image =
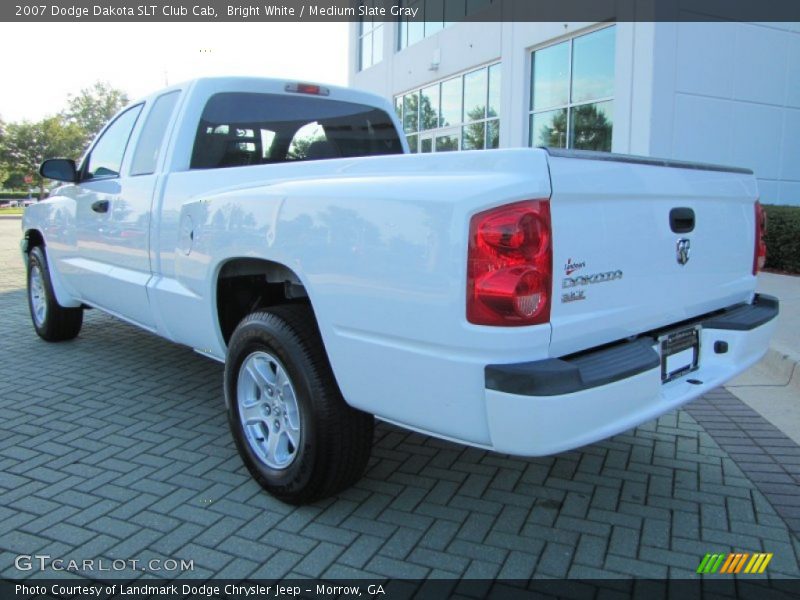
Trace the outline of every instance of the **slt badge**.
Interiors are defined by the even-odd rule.
[[[685,238],[677,240],[676,249],[676,256],[677,262],[681,265],[685,265],[689,261],[690,255],[690,240]]]

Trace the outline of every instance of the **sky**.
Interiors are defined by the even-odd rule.
[[[0,117],[7,122],[25,119],[37,120],[66,108],[68,94],[75,94],[98,80],[107,81],[126,92],[132,100],[170,84],[200,76],[219,75],[250,75],[347,85],[348,23],[69,23],[0,23],[0,54],[3,58],[3,83],[0,89]]]

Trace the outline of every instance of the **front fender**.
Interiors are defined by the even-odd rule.
[[[36,220],[36,210],[31,210],[41,207],[35,205],[26,209],[22,226],[24,234],[20,244],[22,259],[27,267],[28,253],[34,245],[41,245],[46,258],[51,285],[56,299],[61,306],[69,308],[81,307],[82,303],[68,289],[56,265],[52,253],[48,247],[46,235],[46,223]]]

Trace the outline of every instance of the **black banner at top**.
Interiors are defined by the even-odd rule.
[[[389,22],[398,20],[455,22],[460,21],[550,22],[599,21],[768,21],[779,22],[800,21],[800,0],[370,0],[43,0],[4,0],[0,5],[0,22],[58,22],[81,21],[110,22],[229,22],[244,21],[279,22],[314,22],[357,21],[363,19]]]

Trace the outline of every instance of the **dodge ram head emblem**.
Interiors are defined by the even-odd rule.
[[[685,238],[677,240],[676,249],[676,254],[677,262],[681,265],[685,265],[689,261],[690,255],[690,240]]]

